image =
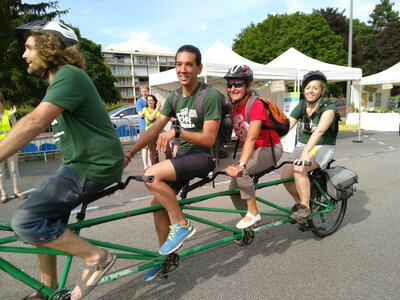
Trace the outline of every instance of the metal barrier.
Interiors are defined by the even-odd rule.
[[[58,152],[58,151],[57,147],[54,141],[53,134],[50,130],[49,132],[45,132],[41,134],[32,141],[26,145],[20,150],[19,155],[28,155],[30,156],[43,155],[45,161],[47,162],[47,154],[49,153],[53,153]]]
[[[20,150],[19,155],[26,156],[32,156],[43,155],[44,160],[47,162],[47,154],[51,153],[55,153],[59,151],[54,141],[53,134],[50,127],[49,130],[41,134],[25,146]],[[117,134],[122,144],[131,144],[137,141],[138,135],[138,129],[131,125],[130,120],[126,118],[117,118],[111,120],[115,128]]]
[[[130,119],[122,117],[118,118],[112,118],[111,120],[116,130],[116,132],[122,144],[131,144],[137,141],[138,135],[138,128],[134,127]]]

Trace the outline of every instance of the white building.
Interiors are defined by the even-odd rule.
[[[135,99],[140,97],[140,84],[148,84],[149,80],[149,74],[161,72],[175,67],[175,54],[163,53],[154,53],[134,51],[125,51],[103,50],[103,56],[106,63],[110,66],[112,73],[118,80],[115,84],[119,90],[124,102],[134,102]]]

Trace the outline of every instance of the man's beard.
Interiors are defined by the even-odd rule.
[[[32,64],[28,64],[28,66],[27,70],[28,74],[41,78],[42,78],[43,74],[46,70],[46,68],[40,64],[36,64],[30,63]]]

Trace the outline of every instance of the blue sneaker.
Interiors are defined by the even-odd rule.
[[[143,277],[142,277],[144,281],[150,281],[156,277],[162,270],[162,266],[160,265],[158,265],[151,268],[150,268],[144,272]]]
[[[166,241],[164,243],[161,247],[159,251],[160,256],[161,255],[167,255],[174,252],[175,251],[180,247],[185,239],[189,238],[194,234],[196,230],[192,223],[189,220],[187,226],[181,226],[178,224],[172,224],[170,227],[170,231]]]

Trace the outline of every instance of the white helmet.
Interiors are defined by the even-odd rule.
[[[24,38],[25,38],[25,33],[30,32],[35,32],[39,34],[53,34],[60,38],[66,48],[73,46],[79,43],[78,39],[74,31],[70,28],[65,25],[55,21],[43,20],[37,20],[39,21],[34,21],[20,26],[15,29],[16,34]]]

